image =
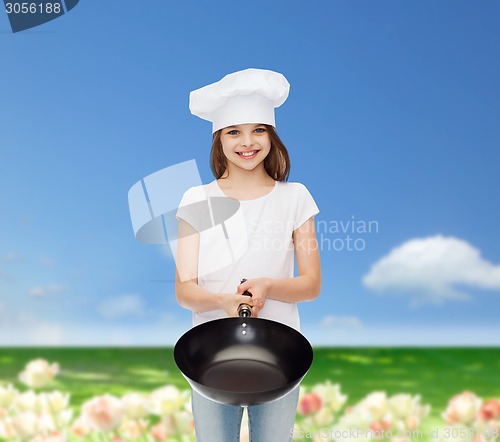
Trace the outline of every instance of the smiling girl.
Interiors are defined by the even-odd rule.
[[[274,320],[299,330],[300,324],[297,303],[314,299],[320,294],[321,280],[320,260],[313,219],[319,210],[306,187],[299,183],[287,182],[290,170],[289,154],[275,131],[274,109],[282,104],[288,96],[289,84],[281,74],[269,70],[249,69],[228,75],[218,82],[192,92],[190,98],[190,109],[193,114],[212,122],[213,139],[210,159],[211,167],[216,179],[209,184],[189,189],[184,196],[177,214],[179,222],[179,239],[177,253],[177,276],[176,293],[179,304],[193,312],[193,325],[230,316],[237,316],[238,306],[243,303],[251,305],[253,317]],[[298,387],[287,395],[275,401],[248,407],[251,442],[283,442],[291,440],[298,398]],[[241,406],[217,403],[202,396],[193,390],[192,400],[197,442],[238,441],[243,410]],[[202,229],[199,214],[182,208],[202,199],[208,200],[215,197],[237,200],[241,222],[222,228],[224,236]],[[227,241],[232,242],[240,252],[223,257]],[[252,294],[252,298],[242,295],[246,290]],[[294,271],[294,257],[297,264],[297,276]],[[248,278],[244,283],[239,283],[242,277]]]

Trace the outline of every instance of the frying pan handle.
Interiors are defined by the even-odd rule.
[[[252,314],[251,308],[252,308],[249,304],[243,303],[241,303],[238,307],[237,311],[239,317],[245,317],[243,318],[251,317],[251,312]],[[253,297],[251,293],[247,291],[244,291],[242,295]],[[244,277],[241,281],[243,284],[246,280]]]

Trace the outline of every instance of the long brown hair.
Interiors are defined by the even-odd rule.
[[[269,135],[271,146],[270,152],[264,160],[264,167],[268,175],[276,181],[287,181],[290,173],[290,160],[288,152],[285,146],[279,137],[274,127],[270,125],[264,124]],[[227,160],[223,152],[221,140],[221,129],[215,132],[213,135],[212,147],[210,157],[210,163],[211,169],[216,179],[222,178],[227,168]]]

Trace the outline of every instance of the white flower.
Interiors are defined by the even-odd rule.
[[[414,401],[413,397],[409,394],[405,394],[401,393],[393,396],[389,398],[388,403],[390,409],[396,419],[403,419],[407,417],[413,410],[414,406]]]
[[[192,433],[194,429],[194,422],[192,414],[186,411],[179,411],[174,414],[174,419],[177,430],[181,434],[185,434],[187,435]]]
[[[405,426],[405,430],[413,431],[417,429],[420,425],[422,419],[428,415],[430,411],[430,405],[426,405],[424,406],[420,406],[420,410],[417,411],[413,414],[411,414],[405,418],[404,422]]]
[[[318,426],[322,427],[326,427],[332,424],[334,419],[334,416],[332,412],[329,408],[325,407],[322,407],[318,412],[311,416],[313,420]]]
[[[0,438],[7,439],[11,439],[15,438],[15,434],[14,429],[12,425],[12,419],[8,417],[4,417],[3,419],[0,419]]]
[[[312,392],[318,394],[322,400],[323,406],[328,408],[334,413],[338,412],[343,406],[347,399],[347,395],[341,394],[340,388],[340,384],[332,384],[329,380],[324,383],[318,384],[313,387]]]
[[[49,393],[42,393],[40,396],[41,402],[45,409],[49,412],[54,413],[58,413],[66,409],[69,405],[70,395],[67,393],[63,393],[56,390]]]
[[[71,420],[73,415],[73,409],[68,409],[58,412],[60,413],[52,413],[48,410],[46,410],[41,414],[39,416],[39,425],[40,429],[46,432],[53,432],[63,427],[67,427]]]
[[[46,360],[40,359],[31,361],[27,364],[23,372],[20,373],[18,377],[21,382],[31,388],[39,388],[48,384],[59,371],[59,365],[55,363],[50,365]]]
[[[120,433],[124,435],[128,439],[137,439],[147,432],[149,421],[142,419],[126,419],[122,424],[120,428],[121,429]]]
[[[14,397],[12,404],[15,409],[19,412],[31,411],[39,415],[42,411],[42,404],[38,395],[31,390],[25,392],[21,393]]]
[[[186,400],[186,395],[183,394],[174,386],[169,385],[153,391],[151,397],[151,401],[153,412],[158,415],[165,417],[171,415],[175,412],[181,410]]]
[[[12,384],[8,384],[5,388],[3,385],[0,385],[0,408],[7,408],[11,405],[14,398],[18,393],[18,391],[14,389],[13,385]]]
[[[363,399],[357,406],[358,407],[363,408],[369,411],[372,416],[372,421],[378,421],[382,419],[386,414],[388,410],[388,404],[387,397],[385,392],[373,392]]]
[[[30,411],[26,411],[18,414],[12,417],[11,421],[12,427],[14,431],[15,436],[20,439],[25,439],[30,438],[36,436],[39,430],[39,425],[38,416],[34,412]]]
[[[473,393],[469,391],[466,391],[451,398],[445,411],[442,415],[449,425],[459,423],[467,425],[472,423],[476,418],[482,403],[482,400]]]
[[[43,413],[40,415],[38,415],[38,427],[40,431],[45,433],[48,432],[52,432],[56,430],[57,426],[53,419],[52,415],[48,413]]]
[[[119,426],[122,420],[123,412],[121,402],[118,398],[108,394],[96,397],[95,397],[82,405],[82,414],[90,427],[96,430],[105,432],[113,430]]]
[[[415,430],[420,426],[421,420],[427,416],[430,412],[430,404],[422,405],[420,402],[421,397],[418,395],[412,396],[408,394],[398,394],[391,397],[388,401],[391,412],[395,419],[395,425],[398,431]]]
[[[361,429],[364,431],[357,438],[357,442],[367,439],[366,431],[370,426],[373,420],[371,412],[367,409],[359,406],[359,404],[355,406],[346,410],[345,414],[341,416],[338,423],[336,427],[340,431],[352,429]],[[342,440],[349,441],[350,437],[342,438]]]
[[[137,393],[131,393],[122,397],[122,404],[124,412],[127,417],[131,419],[139,419],[144,417],[150,414],[150,405],[148,399],[144,395]]]

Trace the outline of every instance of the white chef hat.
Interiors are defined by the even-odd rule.
[[[212,131],[215,132],[220,129],[229,126],[248,123],[275,125],[274,109],[284,103],[288,96],[290,85],[283,75],[274,71],[250,68],[227,75],[217,82],[190,92],[190,110],[192,114],[213,123]]]

